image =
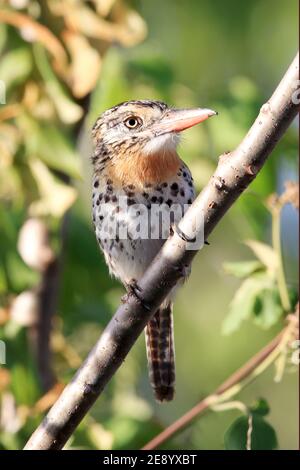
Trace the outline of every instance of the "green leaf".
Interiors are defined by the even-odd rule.
[[[1,58],[0,69],[0,74],[1,80],[5,82],[7,90],[17,84],[24,82],[30,73],[32,68],[32,58],[29,49],[25,47],[14,50],[6,54]]]
[[[250,409],[252,414],[256,414],[262,416],[267,416],[265,415],[269,414],[270,408],[267,402],[264,398],[259,398]]]
[[[277,254],[273,249],[273,248],[268,245],[263,243],[256,240],[246,240],[245,243],[253,252],[257,257],[266,267],[268,269],[272,272],[273,272],[277,269],[278,265],[278,258]]]
[[[228,314],[223,323],[222,330],[222,334],[230,334],[238,329],[242,321],[251,318],[255,324],[263,328],[268,328],[277,322],[283,312],[275,282],[266,272],[262,273],[259,272],[254,274],[243,282],[236,292],[230,304]]]
[[[254,260],[253,261],[231,262],[227,262],[223,263],[223,267],[226,273],[227,273],[239,278],[244,278],[252,274],[257,271],[262,270],[264,266],[263,265],[260,261]]]
[[[276,433],[272,426],[260,416],[254,414],[252,417],[251,449],[252,450],[272,450],[276,449],[278,445]],[[248,416],[242,416],[233,422],[224,435],[225,450],[246,450],[248,426]]]
[[[253,320],[255,324],[265,329],[269,328],[275,324],[280,318],[284,312],[281,304],[279,294],[277,289],[275,285],[272,287],[262,288],[258,294],[255,299],[253,311]]]
[[[270,282],[266,275],[258,274],[257,275],[247,278],[240,286],[237,290],[230,304],[228,314],[223,323],[222,330],[223,334],[229,334],[237,330],[243,320],[249,319],[253,311],[256,297],[261,290],[262,286],[266,281]]]

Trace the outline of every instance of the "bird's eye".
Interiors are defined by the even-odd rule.
[[[125,124],[129,129],[133,129],[139,126],[141,123],[140,119],[136,117],[132,116],[125,120]]]

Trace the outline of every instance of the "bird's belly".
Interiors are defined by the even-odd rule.
[[[125,240],[123,242],[123,251],[119,249],[118,245],[114,244],[113,249],[108,251],[104,250],[104,254],[107,262],[113,275],[120,279],[125,284],[129,284],[133,279],[137,280],[141,278],[143,274],[160,249],[165,240],[144,240],[138,239],[133,241]]]
[[[111,274],[120,279],[123,284],[128,284],[132,279],[139,280],[143,274],[169,236],[171,224],[178,223],[194,198],[194,189],[189,171],[185,166],[181,171],[181,175],[177,175],[173,181],[148,188],[147,186],[141,191],[136,191],[133,184],[119,190],[113,187],[112,182],[102,181],[93,192],[93,219],[98,242],[103,252]]]
[[[159,227],[154,216],[151,218],[151,211],[144,205],[144,213],[140,217],[136,217],[134,211],[126,212],[113,212],[118,206],[113,207],[112,205],[106,207],[103,203],[95,222],[96,235],[100,246],[103,252],[111,273],[125,284],[129,283],[133,279],[137,279],[141,278],[143,274],[162,246],[169,234],[170,224],[167,224],[163,234],[162,232],[164,227]]]

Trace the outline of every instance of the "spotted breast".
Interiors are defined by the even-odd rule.
[[[155,184],[145,182],[143,186],[136,187],[134,182],[121,187],[114,187],[113,181],[104,175],[94,175],[93,188],[93,217],[96,235],[99,244],[104,253],[105,259],[112,275],[120,279],[123,284],[128,285],[134,280],[140,279],[146,269],[159,250],[169,234],[172,223],[178,223],[182,216],[194,199],[195,193],[192,177],[188,168],[183,163],[177,173],[172,179]]]

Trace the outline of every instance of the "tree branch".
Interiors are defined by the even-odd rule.
[[[155,449],[177,433],[185,428],[197,417],[209,408],[210,408],[229,399],[241,391],[242,388],[260,375],[269,366],[277,359],[281,352],[285,350],[289,343],[298,337],[298,320],[299,310],[298,306],[296,312],[288,317],[289,323],[271,342],[255,355],[245,364],[235,372],[216,389],[215,392],[209,395],[176,421],[169,426],[145,445],[142,450],[151,450]]]
[[[57,256],[51,246],[50,240],[49,229],[44,221],[37,217],[28,217],[23,223],[18,236],[18,251],[25,264],[35,271],[39,273],[40,277],[38,285],[31,289],[23,292],[11,303],[11,316],[22,324],[27,326],[27,333],[29,345],[36,364],[41,387],[44,392],[50,389],[56,380],[51,365],[51,354],[50,341],[52,318],[56,309],[58,288],[59,284],[59,267],[62,250],[62,246]],[[29,303],[26,299],[30,299]]]
[[[37,320],[28,330],[28,334],[37,366],[37,368],[40,384],[43,392],[47,391],[55,384],[55,376],[51,364],[51,360],[52,356],[50,346],[50,337],[51,333],[52,319],[56,309],[58,284],[58,261],[55,257],[49,264],[46,269],[42,274],[41,281],[36,290],[37,306]]]
[[[51,366],[52,358],[50,343],[53,317],[56,311],[58,299],[60,277],[63,259],[63,255],[66,238],[67,222],[68,214],[64,214],[59,232],[61,246],[58,254],[47,267],[42,276],[41,282],[38,288],[38,303],[39,307],[37,329],[37,342],[36,355],[39,374],[43,391],[47,391],[55,384],[55,376]]]
[[[129,296],[126,302],[120,306],[100,338],[71,382],[66,387],[59,398],[28,442],[24,449],[61,449],[121,364],[154,312],[185,272],[197,251],[187,249],[187,242],[176,232],[167,240],[162,249],[139,282],[140,290],[139,299],[135,296]],[[298,57],[297,55],[271,98],[261,109],[259,115],[244,139],[235,151],[221,156],[216,171],[205,188],[195,201],[179,224],[180,231],[192,239],[195,235],[193,228],[202,213],[204,220],[204,234],[206,239],[223,216],[239,196],[248,186],[258,173],[267,158],[298,112],[298,106],[293,102],[292,95],[297,86],[298,74]]]

